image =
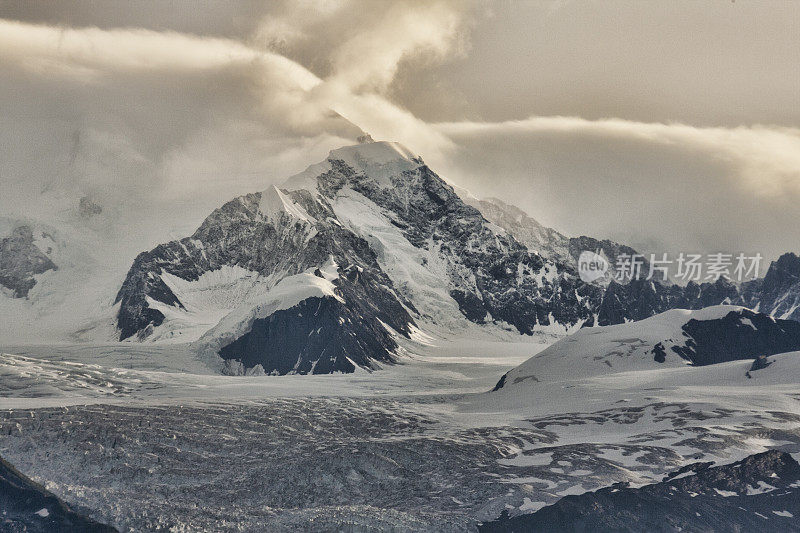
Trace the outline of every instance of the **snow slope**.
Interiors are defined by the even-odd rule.
[[[558,382],[628,372],[681,368],[691,364],[694,353],[706,340],[692,337],[690,323],[718,324],[727,317],[734,321],[737,329],[755,336],[759,333],[750,316],[759,316],[778,330],[783,325],[772,319],[738,306],[719,305],[697,310],[674,309],[641,321],[609,326],[585,328],[561,340],[506,374],[502,387],[513,388],[523,383],[528,386],[543,382]],[[736,358],[752,360],[760,355],[771,355],[776,353],[767,344],[754,348],[753,354],[745,354]],[[800,338],[792,338],[784,351],[800,349]],[[723,338],[710,338],[711,343],[723,343]],[[794,327],[794,323],[786,323],[787,327]],[[777,336],[776,332],[770,332],[772,337]]]

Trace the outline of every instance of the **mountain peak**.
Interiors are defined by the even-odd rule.
[[[419,166],[420,159],[414,155],[411,151],[401,144],[396,142],[380,141],[373,141],[342,147],[331,151],[327,159],[343,161],[355,169],[368,170],[368,167],[398,162],[408,162],[414,167]]]
[[[390,185],[389,178],[417,168],[424,164],[422,159],[400,143],[385,141],[372,141],[371,139],[359,138],[364,141],[359,144],[340,147],[331,151],[325,161],[311,166],[304,171],[290,178],[284,183],[283,187],[289,190],[305,189],[313,191],[316,187],[318,177],[332,168],[334,162],[341,162],[352,168],[358,174],[365,174],[378,181]]]

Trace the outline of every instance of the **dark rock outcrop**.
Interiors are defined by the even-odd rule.
[[[94,216],[101,214],[103,210],[101,205],[97,204],[88,196],[80,197],[78,208],[79,213],[82,218],[88,219]]]
[[[320,298],[310,298],[289,309],[278,311],[265,318],[255,320],[251,330],[220,350],[220,357],[241,362],[245,368],[252,368],[258,365],[270,372],[281,375],[290,373],[305,374],[326,374],[334,372],[353,372],[356,365],[365,368],[374,368],[374,361],[394,363],[393,350],[398,347],[390,334],[370,315],[360,316],[356,307],[351,308],[332,297]]]
[[[76,512],[43,487],[25,476],[0,457],[0,531],[12,533],[46,533],[64,531],[79,533],[111,533],[117,531],[113,528],[97,522]]]
[[[610,487],[580,495],[568,496],[532,514],[509,517],[506,511],[499,519],[478,526],[480,532],[580,532],[601,531],[632,532],[694,532],[743,531],[779,532],[800,531],[800,465],[786,452],[768,451],[729,465],[711,467],[706,463],[697,464],[691,469],[681,469],[658,483],[638,488]]]
[[[343,271],[340,277],[334,281],[336,295],[340,297],[309,298],[289,309],[278,311],[262,319],[256,319],[248,332],[220,350],[219,354],[223,359],[240,362],[245,369],[261,366],[267,374],[324,374],[336,372],[352,373],[357,365],[366,369],[376,369],[375,361],[394,364],[397,343],[384,325],[389,325],[405,335],[412,320],[398,300],[380,287],[378,280],[372,279],[369,272],[354,267]]]
[[[15,228],[11,236],[0,240],[0,284],[13,291],[14,296],[18,298],[25,298],[36,283],[34,276],[50,270],[56,270],[57,266],[34,244],[33,231],[29,226],[24,225]]]
[[[752,308],[756,308],[760,311],[772,314],[777,317],[800,321],[800,257],[793,253],[786,253],[777,260],[771,263],[764,278],[755,280],[742,284],[740,300],[742,305]]]
[[[635,279],[626,284],[622,284],[612,281],[607,287],[598,310],[598,318],[597,325],[603,326],[641,320],[670,309],[697,309],[720,304],[735,304],[740,301],[737,288],[731,281],[725,278],[721,278],[716,281],[699,284],[690,281],[686,286],[665,283],[657,280]]]
[[[689,320],[682,328],[688,337],[684,346],[673,346],[672,350],[695,365],[699,366],[743,359],[754,359],[764,356],[800,350],[800,322],[788,320],[776,320],[766,315],[744,309],[737,312],[731,312],[721,318],[713,320]]]

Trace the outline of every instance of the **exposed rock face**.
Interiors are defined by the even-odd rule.
[[[734,464],[712,467],[707,463],[700,463],[673,473],[662,482],[638,488],[611,487],[575,496],[566,496],[554,504],[531,514],[509,518],[505,511],[499,519],[479,526],[481,532],[530,532],[547,531],[580,532],[597,531],[652,532],[772,531],[777,532],[800,531],[800,467],[790,454],[774,450],[750,456]]]
[[[763,314],[744,309],[737,312],[731,312],[721,318],[713,320],[689,320],[682,328],[688,337],[683,347],[676,346],[671,349],[697,366],[742,359],[748,359],[800,350],[800,322],[788,320],[777,320]]]
[[[78,533],[107,533],[116,532],[114,528],[99,523],[77,513],[51,493],[19,472],[0,457],[0,530],[11,533],[35,533],[39,532],[46,533],[57,531],[68,531]]]
[[[496,198],[479,199],[465,195],[464,198],[465,202],[479,210],[487,219],[505,230],[531,251],[537,252],[541,255],[566,264],[573,258],[569,249],[570,239],[554,229],[545,226],[517,207]]]
[[[336,299],[329,298],[309,298],[292,308],[275,312],[267,318],[257,319],[249,332],[223,348],[219,353],[223,358],[242,362],[245,368],[252,368],[259,364],[277,374],[297,373],[302,374],[325,374],[339,371],[352,373],[357,365],[363,368],[375,368],[374,361],[395,362],[392,353],[396,346],[394,339],[378,322],[365,318]]]
[[[16,228],[10,237],[0,240],[0,284],[13,291],[14,297],[25,298],[36,283],[34,276],[50,270],[56,270],[57,266],[34,244],[32,228],[23,225]]]
[[[605,256],[609,263],[612,270],[619,264],[619,258],[623,255],[631,256],[641,255],[631,247],[606,239],[601,240],[586,236],[579,236],[581,237],[570,238],[568,242],[569,259],[574,263],[583,251],[593,251]],[[643,277],[649,274],[650,264],[645,258],[640,258],[641,264],[640,266]],[[660,272],[654,272],[653,279],[660,280],[664,278]],[[623,284],[629,280],[623,279]]]
[[[690,281],[686,286],[666,284],[656,280],[647,280],[643,279],[633,280],[624,285],[612,281],[607,288],[598,311],[597,325],[609,325],[641,320],[670,309],[697,309],[722,304],[734,304],[740,302],[739,294],[736,286],[724,277],[715,282],[699,284]]]
[[[741,300],[743,305],[771,314],[776,317],[800,321],[800,257],[793,253],[786,253],[776,261],[772,262],[764,278],[756,280],[743,284],[741,291]]]
[[[522,210],[496,198],[478,199],[464,194],[465,202],[475,207],[491,222],[501,227],[531,251],[539,253],[543,258],[568,265],[575,265],[581,253],[585,251],[593,251],[606,257],[613,271],[614,265],[618,264],[618,256],[625,254],[631,256],[639,254],[634,248],[606,239],[600,239],[584,236],[570,238],[549,227],[543,225]],[[649,262],[642,260],[641,267],[646,276],[649,270]],[[663,279],[659,271],[653,276],[657,279]]]
[[[79,199],[79,213],[83,218],[88,219],[94,216],[98,215],[102,213],[102,206],[96,203],[90,198],[87,195]]]

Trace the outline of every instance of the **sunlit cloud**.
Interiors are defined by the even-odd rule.
[[[701,126],[684,122],[650,122],[612,118],[592,120],[577,116],[531,116],[517,120],[427,121],[402,104],[391,87],[401,77],[406,81],[435,65],[469,61],[472,34],[488,8],[465,1],[324,2],[309,0],[253,8],[249,33],[208,35],[150,28],[49,25],[0,19],[0,102],[5,110],[0,119],[2,211],[10,215],[53,216],[52,202],[68,204],[86,193],[128,212],[128,221],[181,216],[175,202],[185,201],[192,224],[231,196],[265,188],[325,157],[330,149],[353,142],[364,130],[377,139],[399,141],[424,158],[441,176],[482,196],[499,196],[518,204],[543,221],[571,234],[586,233],[660,247],[705,249],[720,247],[780,253],[800,240],[792,225],[800,204],[800,129],[767,125]],[[427,99],[429,88],[420,85],[402,97]],[[472,83],[482,83],[478,64]],[[214,27],[199,20],[199,27]]]
[[[645,123],[618,119],[588,120],[577,117],[531,117],[527,119],[494,123],[464,122],[435,124],[435,129],[456,140],[475,135],[490,136],[522,134],[542,134],[591,136],[595,138],[638,140],[642,142],[675,146],[687,151],[705,154],[710,159],[718,159],[730,165],[732,186],[746,185],[753,194],[768,196],[800,192],[800,129],[759,125],[732,128],[700,127],[677,123]]]

